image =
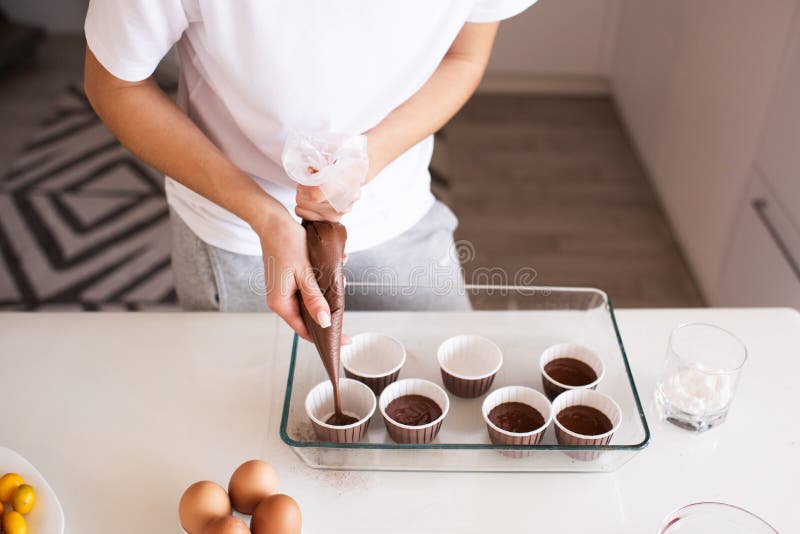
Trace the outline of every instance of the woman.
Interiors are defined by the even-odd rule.
[[[173,265],[179,299],[186,309],[253,310],[266,306],[252,274],[263,272],[267,305],[302,336],[308,338],[294,295],[299,290],[306,306],[323,328],[331,321],[328,307],[310,273],[304,232],[295,216],[311,220],[341,221],[348,229],[349,277],[359,280],[388,267],[396,283],[452,286],[460,277],[457,262],[451,256],[456,217],[431,195],[428,168],[433,147],[432,133],[444,125],[472,95],[485,71],[499,21],[525,9],[535,0],[241,0],[234,2],[206,2],[202,0],[91,0],[85,26],[87,45],[84,87],[93,107],[121,142],[144,161],[164,172],[173,228]],[[358,200],[342,215],[333,209],[317,187],[296,186],[287,176],[280,162],[284,140],[289,131],[365,134],[370,167]],[[178,106],[150,79],[154,68],[176,42],[181,65]],[[465,297],[452,291],[438,297],[437,306],[464,307]]]

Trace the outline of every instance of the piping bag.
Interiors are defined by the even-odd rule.
[[[283,149],[282,162],[288,176],[297,183],[309,186],[319,186],[326,199],[339,212],[345,210],[358,196],[368,169],[368,162],[365,136],[329,133],[313,134],[290,132]],[[331,327],[322,328],[304,305],[301,295],[298,291],[296,296],[303,321],[314,342],[333,387],[335,413],[329,424],[342,425],[353,423],[357,420],[342,413],[339,385],[340,351],[345,298],[343,262],[347,231],[341,223],[302,220],[302,225],[305,230],[309,259],[320,288],[330,308],[331,316]]]
[[[302,224],[305,229],[309,259],[320,288],[330,308],[331,316],[331,325],[327,328],[322,328],[317,322],[305,306],[299,290],[296,294],[302,318],[315,344],[333,386],[335,412],[331,424],[340,425],[350,424],[357,421],[342,412],[339,391],[340,350],[345,298],[345,292],[343,266],[344,248],[347,235],[345,227],[341,224],[322,221],[313,221],[303,220]]]

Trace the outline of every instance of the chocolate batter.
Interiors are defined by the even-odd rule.
[[[591,436],[603,434],[611,430],[613,426],[609,418],[601,411],[593,407],[577,405],[565,408],[557,416],[558,420],[563,426],[571,431],[582,435]]]
[[[412,426],[421,426],[430,423],[439,418],[442,414],[442,410],[438,404],[430,398],[420,395],[405,395],[392,400],[387,406],[385,411],[388,416],[395,421],[402,424]]]
[[[357,422],[359,420],[344,413],[338,414],[334,413],[326,420],[326,424],[337,426],[343,426],[352,424]]]
[[[545,372],[554,380],[562,384],[570,386],[584,386],[591,383],[597,379],[597,375],[592,367],[582,361],[572,358],[558,358],[547,363],[544,368]]]
[[[496,426],[509,432],[520,433],[530,432],[539,428],[544,425],[544,418],[540,412],[534,408],[526,404],[518,402],[507,402],[496,406],[491,410],[488,416],[490,421]]]
[[[306,308],[298,291],[296,296],[304,323],[314,342],[333,386],[335,415],[342,418],[339,383],[340,348],[345,296],[343,265],[344,248],[347,235],[345,227],[338,223],[303,220],[302,224],[306,231],[307,246],[310,262],[321,290],[330,307],[331,315],[331,327],[322,329]]]

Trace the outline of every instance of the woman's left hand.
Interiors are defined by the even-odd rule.
[[[336,211],[333,207],[326,199],[319,186],[311,186],[297,185],[295,213],[301,218],[312,221],[320,221],[339,222],[342,216],[346,213],[350,212],[354,203],[358,200],[358,196],[343,212]]]

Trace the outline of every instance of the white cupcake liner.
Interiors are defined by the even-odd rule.
[[[378,404],[388,432],[394,441],[401,443],[428,443],[434,439],[438,433],[442,423],[449,410],[450,402],[446,392],[439,386],[432,382],[422,379],[403,379],[395,382],[386,387],[380,397]],[[386,407],[395,399],[407,395],[419,395],[429,398],[438,404],[442,411],[441,416],[428,424],[417,426],[405,425],[394,420],[386,414]]]
[[[554,415],[552,405],[545,395],[534,389],[522,386],[508,386],[496,390],[486,397],[482,405],[482,414],[488,428],[508,438],[538,437],[540,439],[553,420]],[[544,422],[542,426],[529,432],[519,433],[507,431],[495,425],[489,418],[489,414],[496,406],[509,402],[519,402],[530,406],[537,410],[544,418]],[[525,443],[524,438],[517,441],[505,440],[500,444],[508,445],[515,444],[532,444],[531,442]]]
[[[573,446],[593,446],[608,445],[614,434],[620,427],[622,420],[621,410],[616,402],[608,396],[591,389],[573,389],[560,394],[553,402],[553,408],[556,437],[559,444]],[[583,435],[572,431],[563,426],[558,420],[558,414],[566,408],[578,405],[593,407],[601,411],[608,417],[612,424],[612,430],[599,435]],[[602,451],[589,451],[585,452],[571,451],[564,451],[572,458],[583,461],[594,461],[602,455]]]
[[[305,408],[307,415],[311,421],[318,438],[323,441],[344,442],[355,442],[360,440],[366,432],[370,419],[376,410],[377,402],[374,394],[370,388],[358,381],[342,377],[339,382],[342,410],[345,414],[359,418],[357,422],[347,425],[339,426],[331,425],[326,422],[334,413],[333,384],[329,381],[324,381],[313,388],[306,397]]]
[[[485,378],[498,372],[502,365],[503,361],[502,351],[495,343],[488,339],[477,335],[459,335],[445,340],[438,348],[437,355],[440,367],[450,374],[458,378],[473,380]]]
[[[618,404],[610,397],[594,390],[582,389],[575,389],[560,394],[553,402],[554,421],[556,428],[568,436],[581,440],[598,441],[611,436],[617,431],[622,421],[622,413]],[[574,432],[563,426],[558,420],[558,414],[563,410],[572,406],[586,406],[594,408],[605,414],[609,419],[612,425],[612,429],[602,434],[596,435],[585,435]]]
[[[437,356],[441,371],[443,383],[450,392],[459,397],[472,398],[482,395],[488,391],[492,384],[496,374],[502,366],[503,360],[502,351],[495,343],[488,339],[477,335],[459,335],[446,340],[438,347]]]
[[[542,375],[543,387],[547,395],[551,400],[560,394],[565,391],[576,389],[595,389],[605,375],[605,367],[603,361],[598,354],[586,347],[572,343],[564,343],[548,347],[542,354],[540,358],[540,371]],[[562,358],[572,358],[583,362],[590,366],[598,377],[592,382],[588,384],[580,386],[572,386],[561,383],[549,376],[545,370],[545,366],[550,362]]]
[[[341,360],[346,376],[361,381],[371,388],[375,394],[379,395],[386,386],[398,378],[400,370],[405,363],[407,354],[405,349],[401,342],[395,338],[387,335],[369,332],[352,336],[352,344],[341,346]]]

